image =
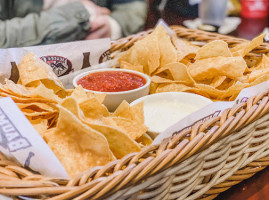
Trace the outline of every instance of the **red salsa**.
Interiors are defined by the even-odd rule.
[[[101,72],[97,72],[89,74],[85,76],[78,80],[77,84],[82,86],[84,88],[89,90],[105,92],[116,92],[132,90],[143,86],[146,84],[146,80],[141,76],[133,73],[121,71],[105,71]]]

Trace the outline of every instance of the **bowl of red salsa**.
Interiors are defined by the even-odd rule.
[[[110,111],[115,110],[120,103],[124,100],[130,103],[135,100],[143,96],[148,95],[149,91],[150,82],[150,78],[145,74],[136,71],[124,69],[114,69],[102,69],[89,71],[84,73],[80,74],[73,79],[73,83],[74,87],[81,85],[86,91],[90,91],[96,93],[106,93],[106,97],[104,103]]]

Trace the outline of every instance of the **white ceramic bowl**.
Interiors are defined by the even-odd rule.
[[[138,99],[131,103],[132,106],[140,102],[144,101],[144,109],[145,125],[148,126],[150,133],[159,133],[163,131],[167,128],[174,124],[188,115],[197,110],[213,102],[211,100],[205,97],[196,94],[181,92],[166,92],[162,93],[159,93],[146,96]]]
[[[125,100],[130,103],[131,102],[139,98],[149,94],[150,83],[151,81],[149,77],[145,74],[136,71],[124,69],[119,69],[105,68],[107,69],[102,69],[94,70],[82,73],[78,75],[73,79],[73,83],[74,87],[78,87],[77,81],[78,83],[78,80],[87,75],[93,73],[107,71],[122,71],[136,74],[142,77],[146,80],[146,84],[143,86],[132,90],[117,92],[103,92],[84,89],[86,91],[90,91],[96,93],[106,93],[106,96],[104,102],[103,102],[110,111],[114,111],[120,104],[123,100]]]

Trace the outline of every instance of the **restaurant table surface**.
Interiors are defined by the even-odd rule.
[[[215,200],[269,200],[269,166],[260,172],[259,172],[252,177],[232,187],[228,190],[220,194]],[[269,27],[268,18],[254,19],[241,18],[241,23],[236,30],[232,31],[229,35],[242,38],[249,39],[249,40],[260,34],[264,29],[265,27]],[[146,29],[153,28],[157,22],[159,18],[163,18],[166,23],[170,25],[183,25],[183,21],[192,18],[181,17],[177,15],[177,13],[167,10],[166,10],[161,14],[156,10],[150,7],[147,21],[146,25]]]

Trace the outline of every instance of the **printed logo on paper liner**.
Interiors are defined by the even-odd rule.
[[[73,71],[75,70],[72,68],[72,64],[70,60],[66,58],[61,56],[51,55],[46,55],[48,56],[43,56],[39,58],[51,66],[54,72],[58,77],[61,76],[68,74]]]
[[[196,121],[189,126],[186,127],[180,130],[173,133],[173,135],[175,135],[181,132],[182,131],[186,130],[190,130],[196,123],[200,122],[204,122],[212,118],[217,117],[220,115],[221,111],[222,110],[218,110],[213,113],[204,117],[203,118]]]
[[[110,50],[105,51],[100,57],[99,60],[99,64],[104,62],[110,60]]]
[[[12,122],[1,108],[0,109],[0,145],[6,149],[10,152],[14,152],[23,149],[25,149],[32,146],[31,145],[30,142],[24,137],[21,134]]]

